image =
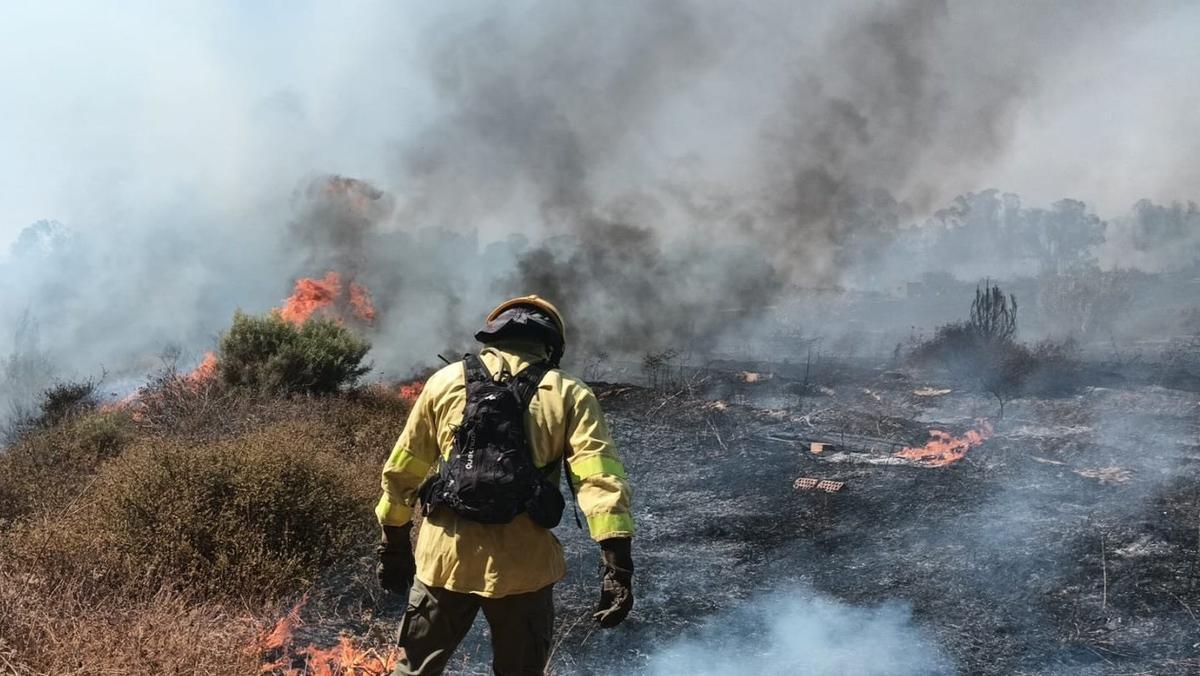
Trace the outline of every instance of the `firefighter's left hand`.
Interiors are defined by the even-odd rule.
[[[415,575],[416,567],[410,540],[411,524],[402,527],[384,526],[382,539],[377,551],[379,558],[377,573],[380,584],[385,590],[407,597]]]
[[[633,567],[630,538],[611,538],[601,542],[602,570],[601,593],[599,605],[593,617],[602,628],[612,628],[621,623],[628,615],[634,604],[632,585]]]

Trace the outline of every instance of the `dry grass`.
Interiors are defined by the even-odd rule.
[[[103,411],[68,417],[53,426],[28,432],[0,455],[0,529],[26,515],[51,512],[69,502],[78,490],[78,483],[86,481],[104,461],[119,454],[124,445],[135,437],[136,431],[128,414],[121,411]]]
[[[234,614],[223,605],[192,600],[179,593],[163,591],[141,600],[117,594],[96,596],[94,590],[81,588],[92,583],[84,581],[47,588],[39,580],[5,571],[0,574],[0,673],[55,676],[109,674],[256,674],[259,657],[249,650],[262,624],[249,613]]]
[[[374,536],[373,504],[378,495],[378,470],[402,426],[408,405],[383,388],[364,389],[331,397],[265,397],[233,392],[217,384],[189,385],[184,378],[170,376],[143,393],[139,403],[117,410],[96,411],[65,418],[57,425],[28,432],[0,457],[0,674],[257,674],[263,657],[252,653],[257,634],[276,620],[280,604],[309,588],[323,573],[346,564],[350,553]]]

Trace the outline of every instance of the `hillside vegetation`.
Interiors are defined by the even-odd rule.
[[[45,674],[124,673],[257,673],[264,657],[252,649],[259,637],[301,593],[310,592],[316,579],[344,568],[355,576],[346,593],[377,594],[361,560],[370,554],[375,528],[371,510],[378,492],[378,471],[405,418],[408,403],[383,387],[352,387],[368,344],[337,324],[318,320],[290,329],[272,318],[240,317],[221,341],[215,371],[185,375],[167,367],[133,397],[118,404],[98,405],[89,384],[65,384],[46,391],[42,409],[15,432],[15,440],[0,456],[0,673]],[[260,341],[266,329],[279,341]],[[222,370],[226,364],[235,365],[236,376]]]

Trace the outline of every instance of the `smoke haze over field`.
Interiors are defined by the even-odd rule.
[[[542,293],[565,310],[568,370],[616,383],[604,405],[624,405],[617,441],[647,467],[642,538],[672,552],[639,570],[662,571],[659,592],[697,561],[691,543],[714,543],[705,584],[679,588],[691,603],[671,633],[646,634],[635,658],[652,674],[781,673],[930,674],[957,668],[926,631],[955,632],[901,605],[878,603],[975,556],[968,571],[949,570],[1017,628],[1058,622],[1023,593],[1036,567],[1044,591],[1080,580],[1080,543],[1096,534],[1103,567],[1107,532],[1160,510],[1157,501],[1195,458],[1196,399],[1162,376],[1200,378],[1200,90],[1200,3],[1061,0],[1052,3],[927,0],[673,0],[442,2],[296,0],[90,3],[65,1],[8,5],[0,21],[0,442],[53,380],[105,377],[106,394],[132,392],[165,355],[181,353],[183,369],[212,347],[238,308],[256,314],[280,307],[300,278],[339,279],[342,307],[365,300],[372,310],[353,326],[371,341],[372,378],[407,378],[469,347],[485,311],[510,294]],[[900,483],[854,474],[842,496],[874,510],[829,516],[834,525],[871,522],[851,539],[834,530],[817,550],[800,547],[814,531],[778,526],[797,502],[790,483],[805,445],[772,449],[763,433],[787,426],[900,438],[935,424],[974,419],[1004,395],[1016,400],[987,454],[972,452],[965,472]],[[908,381],[906,357],[939,327],[967,318],[975,286],[986,277],[1020,299],[1020,354],[1051,354],[1042,378],[1072,380],[1084,354],[1097,374],[1084,391],[988,390],[977,373],[959,382]],[[923,518],[944,500],[955,508],[900,537],[868,538],[892,515]],[[674,386],[697,371],[714,401],[687,402],[703,412],[667,427],[672,405],[702,390]],[[769,416],[735,401],[754,384],[774,388]],[[856,558],[879,568],[829,567],[823,585],[812,562]],[[653,401],[623,384],[641,378],[668,392]],[[1122,580],[1130,605],[1143,599],[1136,572]],[[895,571],[896,551],[914,561],[948,565]],[[1100,613],[1109,605],[1109,568],[1101,567]],[[1123,494],[1094,492],[1115,471]],[[778,478],[780,494],[743,513]],[[891,494],[924,511],[898,515]],[[986,476],[1004,477],[995,489],[972,486]],[[988,637],[1021,649],[1017,633]],[[1168,538],[1147,531],[1144,548]]]
[[[1,334],[6,342],[26,316],[47,356],[64,372],[141,370],[165,345],[204,350],[237,307],[259,312],[278,305],[296,278],[335,268],[369,285],[380,310],[373,359],[388,373],[427,363],[435,350],[459,346],[484,310],[506,292],[539,291],[562,301],[583,347],[621,351],[652,347],[681,334],[706,336],[737,325],[788,287],[867,282],[881,284],[910,276],[894,253],[896,240],[960,194],[999,185],[1046,209],[1064,195],[1133,225],[1109,231],[1135,242],[1142,267],[1188,264],[1190,254],[1138,230],[1146,222],[1195,248],[1197,216],[1185,206],[1130,207],[1139,199],[1187,200],[1199,177],[1195,110],[1200,54],[1186,27],[1197,25],[1200,8],[1159,3],[975,4],[914,1],[841,3],[527,3],[378,3],[130,4],[101,11],[79,2],[9,8],[0,35],[4,159],[0,161]],[[351,178],[365,212],[323,192],[331,175]],[[1112,265],[1112,246],[1096,256]]]
[[[954,673],[951,665],[932,642],[912,622],[909,610],[897,603],[876,608],[855,608],[816,594],[791,591],[752,599],[746,608],[712,622],[694,636],[677,641],[653,657],[647,672],[653,676],[714,676],[738,673],[775,674],[795,673],[828,674],[854,674],[864,676],[928,676]]]

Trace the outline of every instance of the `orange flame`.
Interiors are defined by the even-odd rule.
[[[376,313],[369,290],[365,286],[353,281],[349,286],[349,301],[356,317],[366,322],[370,323],[374,321]]]
[[[348,308],[355,319],[369,324],[374,321],[376,313],[369,291],[365,286],[356,282],[351,282],[344,296],[341,276],[335,271],[328,271],[321,279],[301,278],[296,281],[291,296],[284,300],[284,305],[279,311],[282,319],[295,324],[302,324],[315,314],[331,317],[339,322],[343,320],[343,311]]]
[[[280,618],[272,629],[261,637],[252,650],[258,654],[266,656],[278,653],[278,658],[265,660],[259,669],[261,673],[279,674],[283,676],[387,676],[395,667],[402,653],[399,648],[392,647],[383,652],[358,646],[351,637],[341,636],[337,645],[324,649],[311,645],[292,651],[295,629],[303,624],[299,613],[306,601],[306,597],[300,600],[284,617]]]
[[[423,390],[424,385],[423,381],[418,380],[408,383],[404,383],[399,386],[398,391],[398,396],[403,400],[410,403],[416,400]]]
[[[978,430],[968,430],[962,437],[955,437],[942,430],[930,430],[930,440],[922,447],[910,447],[903,449],[894,455],[904,458],[926,467],[944,467],[962,459],[970,449],[979,445],[992,436],[994,427],[986,420],[982,419],[977,422]]]
[[[330,307],[339,295],[341,291],[340,276],[335,271],[330,271],[321,279],[303,278],[296,280],[292,295],[284,301],[284,305],[280,312],[281,317],[287,321],[297,324],[301,324],[308,320],[315,312]]]
[[[185,380],[190,384],[197,385],[209,382],[215,378],[217,374],[218,362],[216,356],[211,350],[205,353],[201,362],[198,366],[185,376]]]

